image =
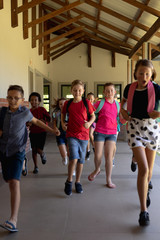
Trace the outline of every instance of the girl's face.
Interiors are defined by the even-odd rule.
[[[95,98],[93,95],[88,95],[87,98],[93,105]]]
[[[145,88],[150,80],[151,80],[152,74],[152,69],[149,67],[143,66],[139,66],[135,74],[138,82],[138,88],[141,89]]]
[[[66,100],[60,100],[59,103],[59,107],[61,111],[64,105],[65,101]]]
[[[112,86],[106,86],[103,93],[105,97],[109,100],[113,100],[115,95],[116,91],[114,87],[115,86],[110,85]]]
[[[32,108],[37,108],[38,107],[40,103],[38,97],[36,96],[32,96],[30,100],[30,105],[31,103]]]
[[[78,85],[73,86],[73,89],[72,87],[71,92],[75,100],[81,100],[82,96],[84,92],[84,89],[82,85],[76,84]]]

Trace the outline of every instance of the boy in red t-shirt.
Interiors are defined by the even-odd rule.
[[[64,130],[65,131],[66,131],[67,142],[69,150],[69,155],[68,176],[67,180],[65,183],[65,187],[64,191],[67,195],[71,195],[72,193],[72,179],[73,173],[76,166],[76,175],[75,188],[77,193],[81,193],[83,192],[82,187],[80,180],[83,168],[83,164],[85,160],[85,156],[87,144],[88,144],[89,136],[89,129],[92,123],[95,121],[94,108],[90,102],[90,101],[86,100],[86,101],[88,105],[88,111],[90,115],[90,120],[88,120],[87,114],[87,110],[82,99],[82,96],[84,92],[84,85],[82,81],[78,80],[74,80],[72,83],[71,88],[71,92],[73,96],[73,100],[70,104],[67,111],[67,107],[68,101],[65,102],[62,112],[61,117],[62,126]],[[67,113],[69,113],[69,117],[68,124],[66,124],[65,119],[65,117]]]

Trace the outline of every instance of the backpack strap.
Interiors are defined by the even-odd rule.
[[[68,100],[66,108],[66,113],[68,113],[68,110],[70,105],[73,100],[73,98],[69,100]]]
[[[99,112],[102,108],[104,104],[105,100],[105,98],[102,98],[95,112],[93,113],[98,114]]]
[[[148,94],[148,104],[147,111],[150,112],[154,110],[155,102],[155,92],[153,84],[151,81],[149,81],[147,86]],[[127,105],[127,109],[130,115],[132,112],[132,106],[134,93],[136,89],[138,82],[135,82],[131,84],[129,88],[128,95]]]
[[[116,100],[115,101],[117,109],[117,131],[120,132],[120,120],[119,116],[120,108],[119,102]]]
[[[7,107],[2,107],[0,113],[0,129],[2,130],[3,129],[4,119],[7,111]]]

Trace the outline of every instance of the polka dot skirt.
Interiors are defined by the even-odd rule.
[[[128,138],[128,143],[131,148],[143,146],[141,147],[147,147],[152,150],[157,150],[160,140],[160,129],[158,124],[156,120],[150,118],[148,119],[142,119],[142,120],[135,118],[131,118],[133,119],[129,122],[128,123],[128,128],[127,132]]]

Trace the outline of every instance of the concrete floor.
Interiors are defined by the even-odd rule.
[[[149,209],[151,224],[147,227],[139,227],[138,221],[139,213],[139,203],[136,188],[136,173],[131,172],[130,168],[131,156],[131,152],[126,142],[119,141],[117,144],[117,151],[115,159],[115,166],[113,169],[113,175],[112,180],[117,185],[116,189],[109,189],[105,187],[105,183],[104,160],[101,173],[94,182],[89,182],[87,178],[89,173],[93,170],[93,152],[91,155],[91,159],[85,163],[81,182],[84,190],[83,194],[77,194],[73,191],[73,195],[69,197],[64,194],[64,183],[67,177],[67,167],[63,166],[61,162],[61,158],[55,141],[55,137],[48,135],[47,142],[45,148],[47,159],[47,164],[43,166],[39,160],[39,174],[35,175],[32,173],[33,167],[32,161],[29,161],[29,173],[27,177],[22,177],[21,184],[21,205],[19,215],[19,220],[18,224],[19,232],[11,234],[0,228],[0,239],[25,240],[48,240],[52,239],[57,240],[117,240],[138,240],[142,239],[149,240],[159,240],[160,232],[159,210],[160,196],[160,166],[159,162],[160,156],[157,156],[154,168],[152,182],[154,187],[151,193],[151,205]],[[0,221],[1,223],[8,219],[10,213],[9,202],[9,193],[7,184],[5,184],[0,173]]]

